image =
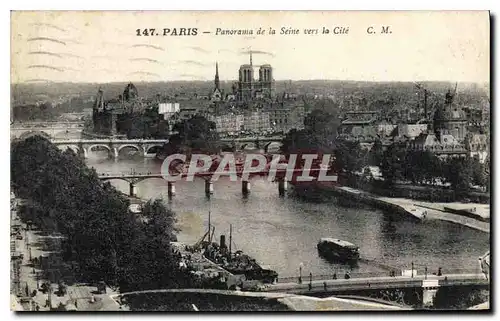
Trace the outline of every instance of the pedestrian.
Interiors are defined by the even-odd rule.
[[[327,285],[326,281],[323,283],[324,287],[325,292],[327,289]]]
[[[350,279],[350,274],[348,270],[345,274],[345,279]]]
[[[333,279],[336,280],[337,279],[337,275],[335,272],[333,275]]]
[[[439,266],[437,276],[442,276],[442,268],[440,267]]]

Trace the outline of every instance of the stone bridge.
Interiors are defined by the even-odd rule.
[[[280,148],[282,146],[282,142],[283,136],[273,136],[271,137],[250,137],[228,138],[224,138],[220,140],[222,144],[229,148],[233,151],[239,150],[243,150],[248,148],[255,149],[263,149],[267,153],[270,147]]]
[[[110,157],[117,159],[121,151],[125,148],[130,148],[140,153],[145,157],[154,157],[158,150],[169,140],[161,139],[156,140],[154,139],[132,139],[128,140],[120,139],[77,139],[73,140],[69,139],[70,140],[52,140],[52,143],[58,146],[62,150],[72,149],[76,154],[87,158],[91,152],[99,150],[107,150]]]
[[[84,128],[84,122],[27,122],[25,123],[16,123],[11,125],[10,128],[11,140],[15,139],[19,139],[23,140],[33,136],[39,135],[48,139],[61,138],[67,137],[69,135],[76,135],[81,134]]]

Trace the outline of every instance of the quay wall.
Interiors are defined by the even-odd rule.
[[[326,196],[330,195],[337,196],[339,201],[347,201],[349,206],[365,205],[382,210],[390,214],[412,220],[419,221],[426,219],[435,219],[449,222],[465,226],[488,233],[490,232],[489,222],[484,219],[480,220],[475,217],[471,217],[445,210],[427,206],[421,202],[405,198],[383,197],[367,192],[349,187],[330,184],[320,184],[300,186],[295,185],[294,189],[299,196],[321,195]]]
[[[411,219],[419,221],[423,219],[422,215],[418,215],[422,212],[413,212],[407,208],[401,205],[382,199],[373,196],[367,193],[347,187],[336,186],[332,186],[327,189],[331,192],[339,196],[349,199],[353,201],[377,208],[387,212],[405,217],[409,217]]]
[[[468,217],[479,220],[485,222],[490,222],[490,218],[488,217],[484,217],[476,213],[475,213],[469,209],[456,209],[449,207],[444,207],[444,210],[451,213],[459,215]]]

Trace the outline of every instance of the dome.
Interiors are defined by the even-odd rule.
[[[134,99],[138,97],[138,93],[137,89],[134,84],[130,83],[125,87],[125,89],[123,93],[123,98],[127,101],[131,100],[129,99]]]
[[[459,108],[451,106],[441,106],[443,107],[437,109],[435,113],[434,118],[435,120],[444,121],[461,121],[466,120],[466,116],[464,112]]]

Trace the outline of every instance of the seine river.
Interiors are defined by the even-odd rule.
[[[477,259],[489,249],[489,234],[459,225],[441,221],[413,222],[373,209],[340,206],[335,198],[326,199],[321,202],[310,202],[298,199],[290,194],[283,198],[279,198],[277,185],[258,178],[251,181],[251,194],[244,199],[241,192],[241,182],[232,182],[225,178],[214,183],[214,193],[210,199],[205,197],[203,180],[197,178],[192,182],[176,182],[176,195],[169,201],[165,180],[159,179],[148,179],[137,184],[137,195],[143,199],[160,198],[177,213],[180,231],[177,238],[182,242],[193,243],[199,240],[208,227],[208,214],[211,210],[212,223],[216,226],[215,236],[218,241],[220,233],[229,235],[229,224],[233,225],[233,248],[240,249],[274,269],[282,276],[294,276],[299,274],[299,266],[303,266],[302,275],[331,275],[337,271],[341,273],[346,267],[328,262],[318,256],[316,245],[321,237],[334,237],[353,242],[359,246],[362,260],[352,270],[361,273],[387,271],[380,263],[399,269],[410,268],[412,261],[420,271],[427,265],[430,274],[442,266],[444,273],[453,269],[467,269],[479,272]],[[152,159],[133,159],[108,160],[97,151],[86,163],[101,173],[158,172],[160,163]],[[116,179],[112,184],[123,192],[128,193],[128,183]]]

